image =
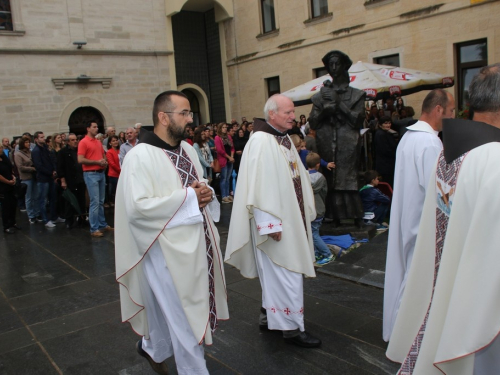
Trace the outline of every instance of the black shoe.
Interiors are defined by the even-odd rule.
[[[41,216],[37,216],[39,217],[36,217],[36,222],[44,222],[44,221]]]
[[[147,359],[152,369],[157,373],[161,375],[168,375],[168,370],[167,366],[165,362],[160,363],[156,363],[142,348],[142,339],[140,339],[136,344],[136,349],[138,353],[138,354]]]
[[[270,331],[267,324],[259,324],[259,329],[262,331]],[[261,313],[265,315],[267,315],[267,310],[265,308],[261,307],[260,310]]]
[[[29,223],[31,224],[35,224],[37,222],[35,218],[31,218],[30,220],[29,218]]]
[[[15,229],[12,227],[10,228],[8,228],[4,230],[4,233],[10,234],[14,234],[15,233]]]
[[[296,345],[302,347],[308,348],[312,348],[319,347],[322,343],[320,339],[315,338],[306,332],[304,331],[305,332],[300,332],[300,334],[294,337],[288,338],[284,338],[285,342],[287,343]]]
[[[16,224],[15,224],[11,227],[17,229],[18,230],[22,230],[22,228]]]

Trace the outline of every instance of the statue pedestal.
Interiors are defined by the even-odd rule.
[[[377,234],[376,225],[365,225],[364,227],[360,228],[354,225],[354,220],[349,219],[347,220],[341,220],[341,225],[337,227],[333,227],[332,223],[323,223],[320,229],[320,235],[326,235],[339,236],[341,235],[350,234],[353,238],[358,240],[362,239],[366,239],[370,240]]]

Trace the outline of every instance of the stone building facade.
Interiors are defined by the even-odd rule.
[[[283,92],[322,74],[321,57],[329,50],[340,49],[356,61],[387,63],[395,61],[401,66],[455,76],[457,84],[450,90],[461,104],[470,75],[480,66],[500,61],[500,2],[484,0],[422,0],[418,2],[403,0],[146,0],[139,4],[128,0],[103,2],[94,0],[12,0],[1,2],[0,19],[0,136],[12,137],[42,129],[45,133],[77,131],[81,133],[84,121],[97,116],[101,126],[112,125],[122,130],[139,122],[150,126],[152,102],[157,94],[168,89],[180,89],[189,96],[198,122],[219,122],[233,118],[262,116],[261,110],[269,94],[276,91]],[[406,97],[408,103],[418,109],[425,92]],[[309,106],[297,108],[298,113],[309,113]]]
[[[439,73],[448,76],[455,76],[456,85],[448,90],[455,95],[458,106],[460,95],[477,67],[500,61],[500,22],[497,16],[500,12],[500,2],[475,0],[424,0],[416,2],[409,0],[303,0],[246,1],[234,1],[234,20],[225,24],[228,75],[230,84],[231,112],[233,117],[244,116],[262,116],[261,110],[270,92],[279,81],[279,91],[283,92],[326,73],[315,69],[322,68],[321,58],[330,50],[337,49],[347,53],[354,62],[387,63],[397,59],[403,67]],[[274,30],[264,32],[266,12],[269,8],[261,7],[262,3],[274,5]],[[427,91],[405,97],[406,102],[420,112],[421,103]],[[297,113],[309,114],[310,105],[296,108]],[[480,56],[471,56],[480,47]],[[459,51],[463,51],[460,63]]]

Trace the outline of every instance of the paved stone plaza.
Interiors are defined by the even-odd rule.
[[[25,214],[19,213],[18,224],[24,228],[14,235],[0,235],[0,374],[118,374],[122,375],[143,374],[154,374],[146,361],[135,352],[135,343],[138,339],[128,324],[121,323],[118,287],[115,276],[113,235],[108,233],[104,238],[91,238],[87,229],[74,228],[68,232],[62,223],[52,230],[40,224],[29,225]],[[306,329],[324,341],[320,349],[305,349],[285,344],[279,333],[260,333],[258,324],[261,293],[259,281],[243,279],[238,271],[226,266],[227,289],[231,320],[221,323],[212,346],[206,347],[206,358],[210,374],[394,374],[399,367],[385,358],[385,343],[381,340],[383,290],[375,287],[383,272],[381,259],[385,259],[384,241],[388,238],[383,234],[332,264],[323,268],[317,278],[304,281]],[[223,205],[223,218],[218,225],[224,250],[227,233],[231,205]],[[168,362],[172,374],[176,374],[175,362],[171,358]],[[112,211],[108,211],[108,223],[112,224]],[[349,278],[349,269],[353,269],[356,274]],[[338,277],[354,280],[359,283],[344,280]]]

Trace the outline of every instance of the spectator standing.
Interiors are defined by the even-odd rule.
[[[215,159],[217,156],[215,144],[214,135],[214,128],[212,125],[208,125],[210,126],[207,126],[208,133],[207,138],[207,142],[211,152],[213,158]]]
[[[304,139],[306,136],[305,128],[308,123],[307,124],[306,116],[303,114],[300,115],[299,127],[302,134],[302,137],[300,138]]]
[[[219,123],[217,130],[217,135],[215,138],[215,143],[217,154],[217,158],[221,169],[220,184],[222,203],[230,203],[234,200],[230,195],[230,184],[231,176],[234,164],[234,153],[235,151],[233,142],[231,136],[228,135],[228,125],[225,123]]]
[[[213,166],[213,159],[210,150],[206,141],[206,133],[204,127],[200,127],[195,130],[194,135],[194,144],[193,146],[197,153],[201,164],[203,168],[203,177],[208,180],[209,175],[209,171]],[[209,181],[210,184],[210,178]]]
[[[123,161],[128,151],[129,151],[139,143],[137,139],[137,133],[135,129],[131,127],[129,127],[128,129],[127,127],[125,134],[126,138],[126,142],[122,145],[120,147],[119,160],[121,166],[123,163]]]
[[[8,156],[3,151],[0,155],[0,201],[2,209],[2,222],[5,234],[14,234],[16,229],[22,229],[16,225],[16,199],[14,194],[16,182],[16,178],[13,173],[13,166]]]
[[[63,146],[62,137],[60,133],[54,133],[51,139],[51,143],[49,147],[50,148],[51,156],[53,164],[57,167],[57,163],[58,155]],[[59,186],[60,180],[58,176],[57,177],[55,186],[56,192],[56,210],[58,217],[65,216],[65,212],[64,208],[65,202],[62,196],[63,189]]]
[[[10,152],[11,148],[9,138],[3,138],[2,141],[2,150],[4,154],[8,157],[9,157]]]
[[[125,143],[126,143],[126,141],[125,132],[120,132],[118,137],[119,137],[120,142],[120,146]]]
[[[106,150],[108,150],[109,149],[108,144],[110,137],[116,135],[116,132],[115,127],[111,126],[108,126],[106,129],[106,133],[107,137],[103,140],[103,144]],[[122,144],[121,141],[119,141],[120,145]]]
[[[109,137],[108,150],[106,154],[108,165],[109,191],[110,204],[113,208],[114,205],[116,190],[121,169],[119,161],[119,151],[120,147],[118,138],[116,135],[112,135]]]
[[[50,148],[52,152],[53,152],[56,154],[60,151],[63,146],[62,138],[61,134],[55,133],[52,136],[51,140],[51,144]]]
[[[397,139],[398,133],[392,129],[392,119],[384,115],[380,121],[379,129],[376,130],[374,139],[375,157],[375,168],[381,175],[384,181],[388,183],[392,188],[394,184],[394,174],[396,159]]]
[[[69,189],[74,196],[76,197],[80,211],[79,224],[82,225],[85,221],[84,214],[86,210],[85,184],[83,174],[82,165],[78,163],[78,155],[77,157],[78,144],[77,135],[70,133],[67,139],[67,144],[58,154],[57,174],[60,179],[62,191],[63,190]],[[75,218],[78,214],[77,210],[70,202],[66,202],[65,207],[65,212],[66,228],[71,229],[75,223]]]
[[[30,224],[34,224],[38,221],[42,221],[40,214],[40,208],[38,203],[39,201],[37,192],[36,171],[32,159],[30,147],[30,138],[26,136],[23,136],[19,144],[19,150],[15,152],[15,163],[19,172],[21,182],[27,186],[25,198],[25,204]]]
[[[98,132],[98,123],[94,120],[87,124],[87,136],[79,142],[78,149],[78,162],[82,164],[84,179],[90,200],[89,217],[91,237],[102,237],[105,231],[113,231],[113,228],[107,224],[104,214],[105,182],[105,170],[108,165],[101,142],[96,139]],[[132,132],[135,140],[135,129],[129,128]]]
[[[326,179],[319,171],[321,158],[320,158],[319,154],[311,152],[307,155],[306,160],[307,165],[313,191],[316,211],[316,216],[315,220],[311,222],[311,228],[312,232],[316,264],[321,265],[327,264],[333,261],[334,257],[326,244],[321,237],[319,232],[323,221],[326,209],[325,202],[328,189]]]
[[[39,205],[40,214],[47,228],[54,228],[56,223],[64,222],[64,219],[57,217],[56,195],[55,180],[57,175],[55,161],[50,152],[43,132],[37,131],[34,136],[36,145],[32,152],[32,160],[36,170],[37,187],[39,199],[38,205]],[[49,204],[49,209],[47,213],[47,199]]]
[[[243,151],[245,146],[249,139],[245,136],[245,132],[242,125],[238,131],[238,137],[235,137],[234,140],[235,158],[234,169],[238,174],[239,172],[239,168]]]

